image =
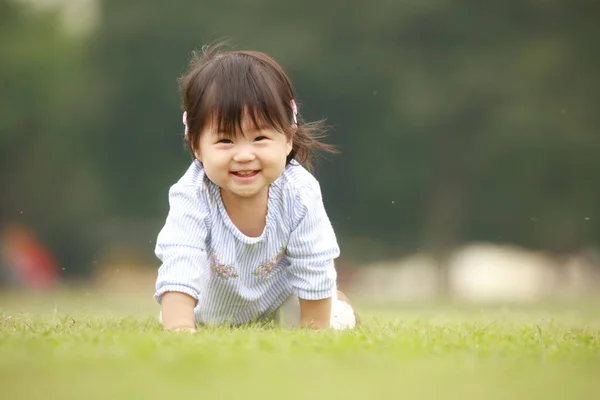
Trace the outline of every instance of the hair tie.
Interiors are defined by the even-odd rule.
[[[296,125],[297,123],[297,113],[298,113],[296,104],[294,100],[294,99],[291,100],[291,104],[293,115],[293,120]]]
[[[184,133],[187,138],[189,132],[187,124],[187,111],[184,111],[182,119],[183,119],[183,123],[185,127],[185,133]]]

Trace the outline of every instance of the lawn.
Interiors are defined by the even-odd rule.
[[[83,292],[48,296],[0,295],[0,399],[216,399],[225,398],[262,399],[363,398],[389,399],[598,399],[600,391],[600,307],[593,305],[567,304],[489,307],[462,306],[364,307],[361,311],[364,327],[352,332],[285,331],[268,325],[233,329],[204,329],[196,334],[162,332],[156,320],[157,307],[146,298],[93,294]]]

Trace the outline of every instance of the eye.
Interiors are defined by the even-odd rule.
[[[219,140],[218,139],[217,143],[222,144],[232,144],[233,142],[229,139],[224,138]]]
[[[267,139],[267,137],[265,136],[258,136],[253,140],[258,141],[262,141]]]

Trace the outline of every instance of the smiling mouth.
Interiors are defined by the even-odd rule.
[[[232,171],[231,174],[235,176],[243,178],[247,178],[252,177],[258,174],[260,172],[257,170],[251,170],[247,171]]]

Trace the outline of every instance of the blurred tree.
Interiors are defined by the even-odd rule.
[[[181,171],[186,161],[178,146],[180,134],[175,79],[182,71],[191,49],[223,36],[234,38],[236,46],[258,48],[273,54],[289,71],[297,85],[305,114],[312,118],[328,117],[334,128],[331,138],[344,152],[317,171],[341,238],[366,237],[381,244],[384,253],[347,248],[352,257],[375,258],[423,249],[438,254],[441,266],[445,255],[465,240],[486,240],[521,243],[530,246],[556,249],[568,243],[591,240],[589,225],[568,203],[550,200],[567,195],[582,199],[598,198],[598,185],[571,185],[566,192],[559,184],[538,184],[556,177],[555,170],[561,159],[572,165],[562,172],[566,181],[582,180],[592,159],[588,151],[599,143],[591,136],[597,123],[590,94],[572,86],[573,76],[583,73],[579,80],[593,79],[596,71],[589,66],[595,28],[591,2],[585,7],[570,7],[567,2],[508,1],[491,7],[470,1],[452,4],[440,1],[369,4],[354,2],[342,7],[311,1],[284,7],[265,0],[251,5],[240,1],[229,4],[237,13],[228,13],[212,2],[177,1],[169,8],[105,0],[104,4],[105,30],[99,30],[97,55],[117,90],[104,123],[104,147],[114,149],[102,164],[109,166],[107,181],[117,185],[114,210],[149,218],[165,207],[165,200],[155,196],[157,186],[164,192],[174,178],[170,163]],[[532,215],[548,215],[544,231],[531,230]],[[523,186],[532,185],[526,199],[519,194]],[[571,119],[565,118],[564,108],[577,110]],[[588,149],[575,150],[582,138]],[[165,164],[150,162],[158,154]],[[555,150],[585,157],[554,154]],[[118,151],[113,148],[115,141],[123,144]],[[131,166],[132,154],[139,162]],[[499,182],[508,183],[498,191]]]
[[[264,50],[279,60],[295,82],[302,112],[308,120],[327,117],[332,129],[329,141],[339,146],[342,154],[324,160],[317,170],[329,211],[341,241],[344,256],[359,262],[423,251],[434,254],[443,270],[446,258],[455,247],[467,241],[484,240],[568,253],[598,243],[600,186],[591,171],[600,170],[597,100],[600,87],[597,71],[600,67],[594,40],[600,28],[595,20],[600,2],[512,0],[490,5],[468,0],[451,3],[439,0],[412,2],[346,2],[344,6],[315,0],[286,4],[269,0],[231,2],[175,0],[170,3],[101,1],[101,22],[91,38],[76,40],[63,36],[50,15],[24,16],[14,6],[1,14],[0,38],[10,50],[0,55],[0,67],[11,97],[0,95],[2,118],[3,183],[12,178],[10,196],[3,196],[2,210],[12,219],[20,207],[32,212],[32,218],[64,234],[74,225],[95,236],[88,242],[101,247],[105,241],[131,241],[152,259],[152,244],[167,212],[166,192],[191,161],[184,149],[176,78],[184,72],[191,50],[223,37],[231,37],[233,47]],[[132,234],[127,225],[144,226]],[[46,167],[32,166],[42,158]]]
[[[0,185],[2,192],[0,199],[0,224],[25,223],[35,229],[43,240],[60,255],[64,265],[79,266],[89,255],[85,237],[91,226],[85,223],[95,214],[95,208],[89,206],[96,202],[101,182],[95,178],[93,171],[100,166],[87,164],[83,150],[85,122],[80,113],[89,107],[84,82],[82,38],[69,37],[60,27],[58,15],[52,9],[45,12],[33,12],[30,7],[20,2],[2,1],[0,5],[0,133]]]

